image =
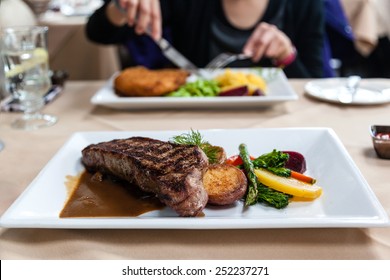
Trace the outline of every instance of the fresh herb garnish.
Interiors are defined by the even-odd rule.
[[[180,135],[171,138],[171,142],[178,144],[187,145],[193,145],[197,146],[201,149],[202,149],[208,158],[210,164],[216,163],[218,158],[218,154],[221,150],[217,147],[212,145],[208,142],[203,139],[203,137],[199,131],[195,131],[191,129],[192,130],[188,133],[184,133]]]

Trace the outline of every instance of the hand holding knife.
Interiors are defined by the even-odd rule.
[[[174,64],[178,67],[187,71],[193,74],[199,75],[199,69],[190,61],[170,44],[170,42],[161,36],[161,14],[159,0],[145,0],[132,2],[125,0],[114,0],[115,8],[119,10],[121,13],[126,15],[126,19],[129,26],[133,26],[137,34],[141,34],[146,33],[153,39],[160,48],[165,56]]]

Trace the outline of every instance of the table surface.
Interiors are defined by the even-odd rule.
[[[0,152],[0,214],[4,213],[69,137],[73,133],[79,131],[99,131],[166,130],[211,129],[286,127],[330,127],[335,131],[383,206],[386,212],[390,214],[390,160],[383,160],[376,157],[369,134],[369,125],[374,124],[389,124],[390,104],[375,106],[345,106],[327,103],[310,98],[303,93],[306,80],[289,80],[291,84],[299,95],[299,100],[285,103],[264,109],[226,110],[158,110],[122,111],[91,105],[90,98],[106,81],[76,81],[68,82],[62,94],[52,103],[45,107],[45,112],[59,115],[59,121],[54,127],[28,132],[11,129],[9,123],[16,117],[17,113],[1,113],[0,137],[6,145],[4,150]],[[186,230],[52,229],[12,229],[0,228],[0,259],[390,259],[390,228],[334,228],[219,230]]]

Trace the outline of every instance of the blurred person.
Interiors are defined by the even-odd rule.
[[[327,57],[324,61],[329,61],[329,57],[333,57],[337,63],[338,69],[331,69],[327,64],[326,76],[332,76],[328,74],[336,74],[337,76],[346,77],[353,75],[357,75],[366,78],[390,78],[390,17],[387,16],[390,9],[390,1],[386,0],[378,0],[367,3],[356,1],[356,7],[350,9],[348,18],[344,9],[348,7],[349,1],[331,0],[323,0],[325,5],[325,15],[326,29],[325,46],[324,50]],[[356,16],[365,14],[365,17],[374,15],[369,26],[374,29],[377,28],[377,34],[366,34],[370,39],[363,39],[363,41],[367,40],[366,46],[362,51],[362,47],[358,48],[357,45],[363,46],[361,42],[357,44],[361,39],[362,31],[358,31],[358,34],[354,34],[353,29],[349,22],[350,18],[357,25]],[[371,10],[366,14],[362,9],[366,8]],[[371,42],[377,36],[377,43]],[[376,22],[377,26],[373,27],[372,22]],[[334,73],[329,73],[335,70],[338,70]],[[356,12],[350,13],[357,8]],[[363,28],[360,24],[358,29]]]
[[[355,52],[354,43],[354,35],[348,19],[343,8],[340,0],[324,0],[325,28],[325,33],[324,50],[323,54],[324,58],[324,77],[342,76],[343,72],[344,63],[352,58],[353,53]]]
[[[271,67],[282,67],[289,78],[304,78],[323,77],[323,60],[324,26],[323,0],[315,0],[213,0],[105,0],[104,5],[93,13],[86,26],[86,33],[89,39],[95,42],[106,44],[123,44],[129,52],[134,65],[143,65],[149,68],[159,68],[169,66],[168,62],[162,55],[157,45],[152,42],[162,36],[170,41],[186,57],[199,67],[204,67],[209,61],[222,52],[241,53],[252,55],[250,60],[236,62],[228,67],[254,67],[258,66]]]
[[[15,26],[24,26],[35,25],[37,24],[37,20],[33,12],[27,4],[21,0],[0,0],[0,28]]]

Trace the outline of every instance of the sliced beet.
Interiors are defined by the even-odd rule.
[[[265,96],[264,92],[262,90],[258,88],[258,89],[255,90],[252,94],[252,96]]]
[[[301,153],[293,151],[283,151],[283,153],[285,153],[289,155],[289,158],[285,165],[285,167],[297,172],[302,173],[304,173],[306,170],[306,161],[304,157]]]
[[[248,86],[244,85],[245,86],[240,86],[228,89],[220,92],[219,95],[220,96],[243,96],[248,95],[249,91]]]

